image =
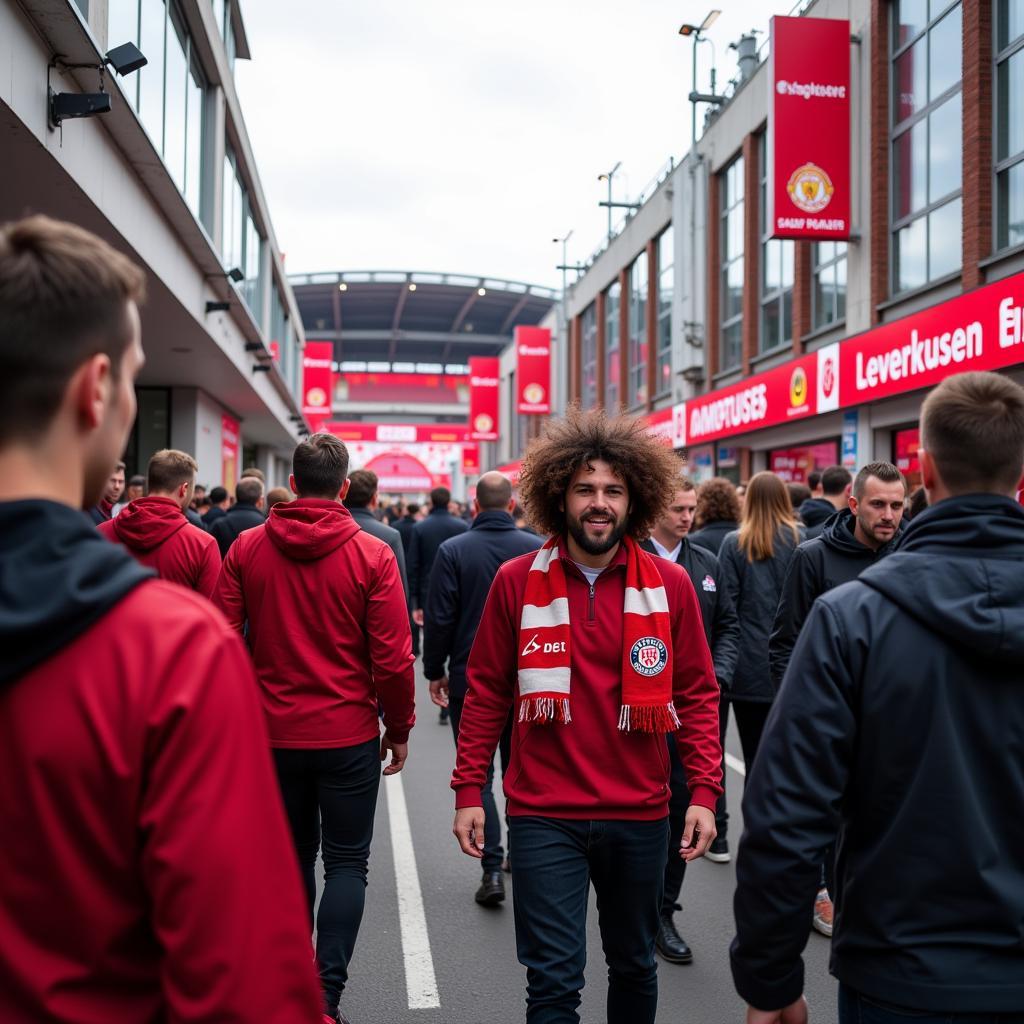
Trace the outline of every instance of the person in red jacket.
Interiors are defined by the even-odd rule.
[[[368,859],[380,776],[379,762],[391,756],[384,775],[399,773],[405,763],[409,733],[414,724],[414,662],[405,594],[394,555],[387,544],[362,530],[341,502],[347,494],[349,454],[344,444],[331,434],[316,433],[295,448],[290,486],[298,499],[272,508],[265,524],[242,532],[228,551],[214,600],[239,632],[248,624],[247,639],[255,665],[280,784],[306,886],[311,928],[316,894],[315,865],[322,834],[325,884],[316,920],[317,952],[327,1020],[346,1022],[337,1005],[344,990],[364,908]],[[380,736],[379,710],[386,730]]]
[[[244,648],[216,610],[192,593],[155,578],[120,546],[106,542],[79,510],[98,502],[135,419],[134,380],[143,362],[138,305],[145,287],[142,271],[100,239],[70,224],[35,217],[0,227],[0,651],[0,1019],[6,1024],[150,1024],[155,1021],[298,1022],[317,1020],[319,1001],[302,907],[300,879],[274,780],[252,671]]]
[[[719,691],[692,583],[681,566],[646,554],[640,547],[674,492],[679,470],[677,457],[645,432],[642,423],[576,411],[555,423],[527,451],[518,488],[534,525],[550,538],[540,550],[508,561],[497,571],[470,655],[453,788],[456,794],[455,834],[464,853],[480,858],[484,845],[484,813],[479,800],[489,763],[511,706],[516,708],[510,767],[506,776],[518,958],[527,969],[527,1022],[577,1022],[584,972],[589,881],[596,889],[608,977],[607,1024],[654,1024],[657,1002],[655,942],[661,908],[669,831],[669,763],[664,734],[675,732],[691,796],[678,857],[700,858],[715,836],[714,810],[722,779],[718,716]]]
[[[99,525],[98,531],[110,541],[123,544],[142,564],[153,568],[162,579],[181,584],[209,598],[213,596],[221,566],[221,559],[218,545],[212,536],[188,522],[183,511],[190,505],[198,465],[186,452],[168,449],[154,453],[147,467],[147,496],[133,499],[117,517]]]

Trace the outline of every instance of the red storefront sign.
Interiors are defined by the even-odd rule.
[[[769,459],[769,468],[785,482],[806,483],[809,473],[816,469],[823,469],[837,464],[837,446],[834,441],[820,444],[771,451]]]
[[[648,433],[657,438],[667,447],[672,447],[674,426],[673,415],[673,409],[669,407],[649,414],[645,418]]]
[[[303,361],[303,413],[309,420],[314,433],[320,429],[331,413],[332,395],[332,371],[333,343],[317,341],[306,343]]]
[[[502,465],[496,467],[496,471],[507,477],[514,486],[518,484],[522,468],[522,459]]]
[[[236,484],[239,468],[240,424],[236,419],[225,413],[221,420],[222,464],[221,483],[227,489],[232,492]]]
[[[434,477],[419,459],[407,452],[398,450],[377,456],[369,461],[365,467],[378,475],[378,493],[429,491],[434,485]]]
[[[402,424],[378,424],[362,422],[341,422],[335,421],[326,423],[325,429],[344,441],[399,443],[463,443],[469,440],[469,429],[466,425]]]
[[[550,379],[551,331],[546,328],[521,326],[515,328],[514,335],[517,357],[517,412],[521,414],[550,414]]]
[[[480,471],[480,452],[479,445],[475,444],[465,444],[462,450],[462,471],[465,476],[478,475]]]
[[[920,439],[919,427],[897,431],[894,435],[894,440],[896,467],[905,475],[919,475],[920,471],[919,459]]]
[[[469,419],[471,439],[477,441],[494,441],[498,439],[500,362],[498,357],[469,357],[470,379],[470,406]]]
[[[769,218],[772,237],[802,239],[847,239],[850,234],[851,201],[850,196],[850,27],[849,20],[799,17],[772,17],[771,22],[771,101],[769,105]]]

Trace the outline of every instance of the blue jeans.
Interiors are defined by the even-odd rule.
[[[839,994],[839,1024],[1024,1024],[1024,1013],[1000,1014],[996,1013],[964,1014],[914,1010],[909,1008],[894,1006],[867,999],[848,986],[841,984]]]
[[[514,906],[518,960],[527,968],[527,1021],[531,1024],[578,1024],[586,958],[586,921],[590,881],[596,890],[602,944],[608,969],[607,1024],[654,1024],[657,1005],[657,972],[654,949],[662,896],[669,827],[668,818],[652,821],[558,819],[515,815],[509,820],[515,855],[512,864]]]

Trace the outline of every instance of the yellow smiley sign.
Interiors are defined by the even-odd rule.
[[[801,367],[797,367],[793,372],[790,383],[790,396],[791,406],[795,408],[806,404],[808,396],[808,380],[805,370]]]

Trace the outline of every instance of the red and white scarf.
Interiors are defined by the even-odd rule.
[[[627,555],[621,671],[622,685],[619,729],[624,731],[667,732],[680,728],[673,701],[671,636],[667,594],[653,558],[628,536],[622,540]],[[560,558],[559,538],[553,536],[538,551],[528,575],[521,620],[518,668],[518,717],[520,721],[571,723],[570,696],[571,671],[569,606],[565,573]]]

